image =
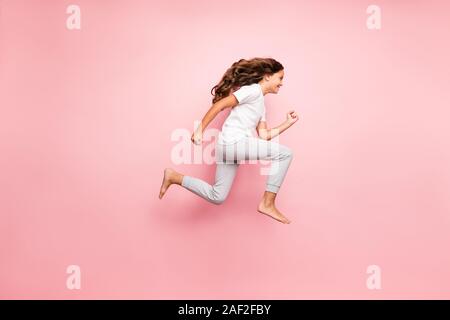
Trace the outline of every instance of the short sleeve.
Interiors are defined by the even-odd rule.
[[[259,93],[259,89],[257,86],[258,84],[254,85],[247,85],[243,86],[239,89],[233,93],[240,104],[249,102],[258,97]]]

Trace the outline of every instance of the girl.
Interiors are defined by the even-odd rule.
[[[256,210],[286,224],[291,222],[275,207],[275,199],[291,162],[293,155],[292,150],[285,146],[269,140],[280,134],[296,122],[298,118],[296,112],[290,110],[287,114],[287,119],[277,127],[271,129],[267,127],[265,115],[264,95],[271,93],[277,93],[282,85],[284,74],[284,68],[279,62],[271,58],[254,58],[249,60],[241,59],[233,64],[225,73],[219,83],[210,91],[214,95],[213,104],[203,118],[201,123],[192,135],[191,139],[194,144],[200,144],[202,140],[202,133],[216,115],[227,108],[232,108],[223,125],[215,147],[216,166],[215,183],[211,185],[200,179],[179,173],[170,168],[165,169],[159,196],[161,200],[171,184],[178,184],[208,201],[215,204],[221,204],[227,197],[241,160],[271,159],[270,173],[267,178],[265,192]],[[255,127],[259,137],[254,137],[252,133]]]

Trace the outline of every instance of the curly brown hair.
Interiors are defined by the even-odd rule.
[[[214,97],[211,102],[214,103],[229,95],[233,89],[233,92],[242,86],[257,83],[267,74],[271,75],[284,69],[281,63],[272,58],[261,58],[257,57],[249,60],[243,59],[233,63],[227,70],[218,84],[211,89],[211,93]]]

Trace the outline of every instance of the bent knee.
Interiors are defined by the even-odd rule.
[[[293,150],[290,148],[286,146],[282,145],[280,149],[280,154],[285,157],[289,158],[293,157]]]
[[[214,193],[211,198],[211,202],[217,205],[219,205],[223,203],[226,199],[227,198],[227,194],[221,193]]]
[[[290,148],[288,148],[287,153],[287,154],[289,157],[293,157],[294,154],[292,149]]]
[[[224,198],[214,198],[211,202],[216,205],[220,205],[224,202],[226,198],[222,197]]]

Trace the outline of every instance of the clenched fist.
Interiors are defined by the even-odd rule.
[[[287,113],[287,120],[289,124],[292,124],[296,122],[299,118],[297,114],[294,110],[292,110]]]
[[[194,144],[199,145],[202,143],[202,132],[198,132],[196,131],[192,134],[191,139],[191,140]]]

